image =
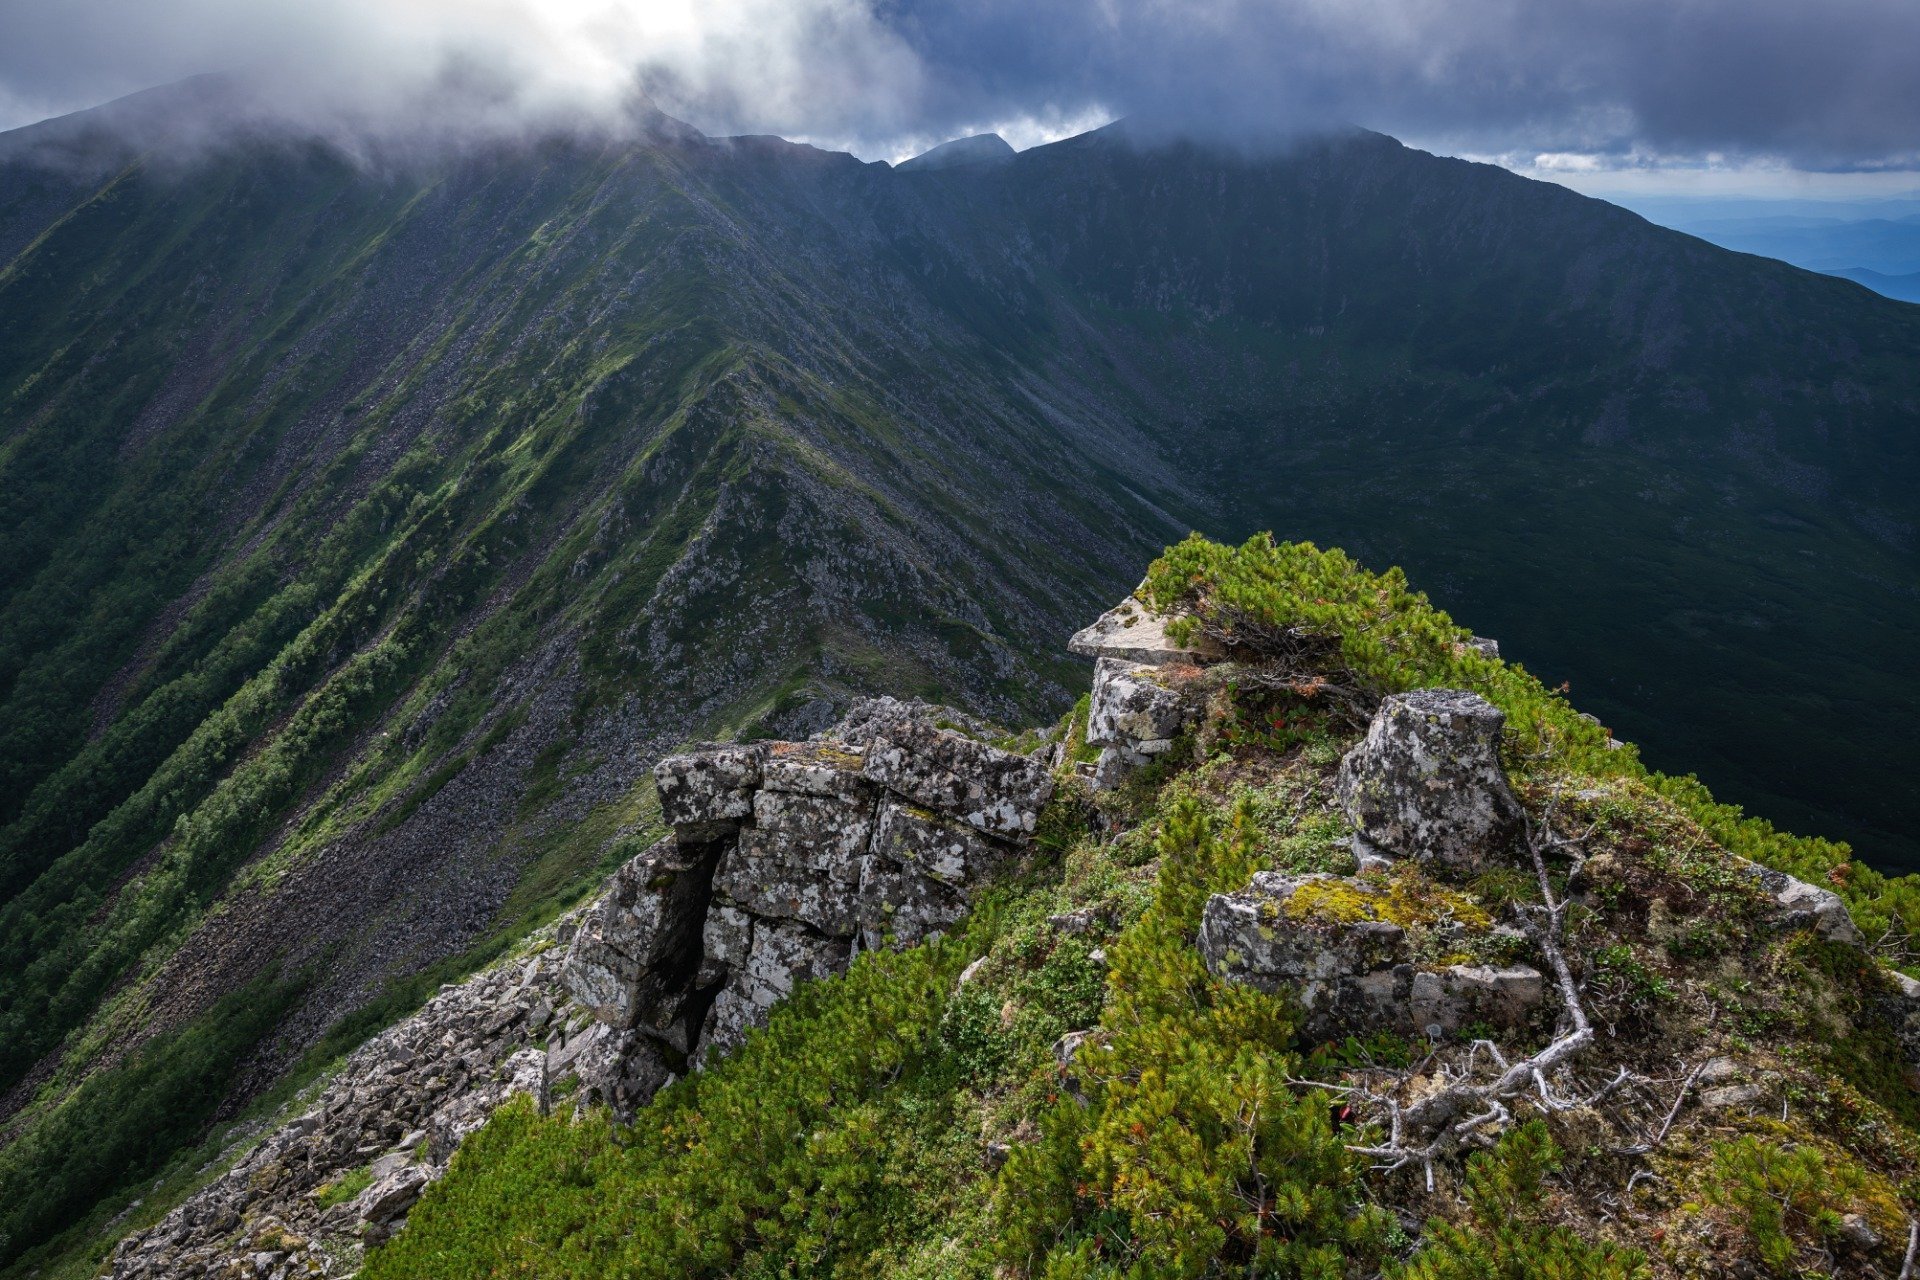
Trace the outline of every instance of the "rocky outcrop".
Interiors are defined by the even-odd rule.
[[[1290,992],[1298,1001],[1304,1017],[1301,1031],[1312,1040],[1323,1040],[1380,1030],[1441,1036],[1474,1022],[1512,1027],[1524,1021],[1545,998],[1545,979],[1533,967],[1453,964],[1423,968],[1415,963],[1407,925],[1393,918],[1401,910],[1387,886],[1371,878],[1260,873],[1239,893],[1213,895],[1204,909],[1197,945],[1210,973],[1272,993]]]
[[[1084,656],[1115,659],[1126,663],[1148,665],[1176,664],[1201,665],[1222,657],[1218,647],[1198,636],[1181,645],[1167,635],[1167,628],[1177,618],[1152,611],[1140,600],[1138,590],[1087,627],[1076,633],[1069,642],[1070,651]]]
[[[760,783],[717,865],[692,1004],[709,1006],[693,1057],[699,1063],[736,1045],[800,981],[841,971],[858,950],[915,944],[950,927],[964,915],[972,887],[1016,856],[1031,834],[1054,786],[1044,765],[941,725],[966,723],[958,714],[881,699],[858,705],[836,729],[811,742],[766,744],[759,766]],[[675,756],[660,767],[673,777],[720,777],[727,769]],[[682,809],[696,835],[711,832],[711,807]]]
[[[1101,749],[1094,771],[1096,785],[1104,788],[1119,785],[1131,772],[1172,750],[1176,738],[1191,723],[1199,707],[1192,688],[1201,668],[1183,663],[1144,664],[1106,656],[1097,661],[1089,706],[1087,744]]]
[[[941,723],[978,727],[960,713],[880,698],[859,705],[834,731],[808,742],[708,745],[664,759],[655,770],[663,813],[677,830],[618,869],[595,901],[530,939],[527,954],[444,989],[417,1013],[358,1049],[306,1112],[268,1136],[157,1226],[123,1240],[111,1262],[113,1280],[151,1280],[236,1274],[281,1277],[352,1274],[365,1247],[393,1233],[463,1140],[508,1099],[525,1094],[536,1107],[605,1105],[624,1118],[690,1065],[734,1046],[801,982],[842,972],[858,949],[916,944],[962,919],[973,888],[1019,854],[1053,788],[1045,769],[1029,758],[997,749]]]
[[[1498,757],[1504,715],[1479,695],[1461,690],[1429,689],[1387,696],[1374,716],[1364,739],[1341,763],[1337,781],[1341,801],[1358,836],[1373,848],[1394,856],[1434,862],[1460,870],[1471,870],[1514,845],[1522,833],[1522,813]]]

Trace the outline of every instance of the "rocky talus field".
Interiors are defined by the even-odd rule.
[[[1912,1276],[1920,1253],[1920,986],[1887,938],[1914,907],[1911,888],[1716,804],[1695,784],[1646,773],[1635,750],[1408,590],[1338,554],[1256,540],[1236,550],[1194,540],[1168,551],[1138,590],[1072,640],[1095,664],[1091,693],[1057,726],[1014,736],[948,707],[878,697],[806,739],[705,744],[667,756],[652,771],[668,834],[617,869],[596,897],[356,1050],[334,1074],[218,1158],[176,1208],[119,1242],[102,1268],[111,1277],[604,1275],[1545,1277]]]

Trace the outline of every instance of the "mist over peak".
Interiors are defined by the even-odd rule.
[[[710,134],[775,134],[874,159],[902,160],[952,139],[997,132],[1018,150],[1075,134],[1122,115],[1173,122],[1184,134],[1255,140],[1353,122],[1441,150],[1593,165],[1738,164],[1764,159],[1812,171],[1905,169],[1920,161],[1920,7],[1888,0],[1842,0],[1816,7],[1793,0],[1706,0],[1679,7],[1639,0],[1471,1],[1450,7],[1405,0],[1356,7],[1323,0],[1203,0],[1178,8],[1131,0],[940,5],[923,0],[554,1],[508,0],[479,9],[445,0],[154,0],[25,0],[0,17],[0,123],[22,124],[212,70],[233,73],[259,90],[248,118],[284,130],[430,144],[551,131],[630,130],[636,92]]]

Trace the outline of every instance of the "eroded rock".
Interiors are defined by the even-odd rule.
[[[1388,696],[1374,716],[1364,740],[1343,758],[1336,783],[1341,801],[1358,834],[1373,847],[1389,853],[1470,871],[1512,848],[1522,836],[1522,812],[1498,757],[1504,715],[1476,693],[1432,688]]]
[[[1187,644],[1175,644],[1166,633],[1175,618],[1153,612],[1136,597],[1129,597],[1073,636],[1068,647],[1072,653],[1099,658],[1110,658],[1129,663],[1156,665],[1167,663],[1203,663],[1219,657],[1216,647],[1199,637]]]
[[[1052,795],[1053,784],[1043,764],[1026,756],[1006,752],[915,719],[903,719],[891,725],[866,749],[863,776],[923,807],[942,813],[990,834],[1019,839],[1033,833],[1039,812]]]

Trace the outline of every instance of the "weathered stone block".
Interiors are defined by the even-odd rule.
[[[858,911],[862,949],[913,946],[948,929],[964,917],[968,903],[962,892],[950,885],[876,855],[866,859],[859,892]]]
[[[882,804],[871,844],[874,852],[949,885],[966,886],[989,874],[1007,859],[1010,850],[969,827],[916,807],[895,803]]]
[[[858,929],[857,864],[851,881],[815,868],[796,866],[780,858],[759,854],[744,840],[724,858],[714,880],[717,893],[757,917],[799,921],[828,934],[850,938]]]
[[[750,856],[789,866],[819,871],[849,885],[858,884],[859,864],[871,841],[874,827],[873,807],[862,800],[850,801],[833,797],[760,791],[753,801],[754,827],[741,833],[740,843]]]
[[[1127,747],[1149,756],[1157,751],[1143,749],[1149,743],[1170,745],[1192,716],[1192,701],[1179,689],[1178,667],[1157,667],[1103,657],[1098,661],[1091,691],[1087,741],[1092,746]]]
[[[653,768],[663,819],[677,828],[694,827],[696,834],[707,838],[751,815],[752,794],[760,785],[768,752],[766,743],[747,744],[710,744],[664,758]]]
[[[1364,740],[1343,759],[1336,786],[1349,818],[1365,841],[1388,853],[1470,870],[1482,865],[1486,858],[1511,849],[1522,835],[1522,812],[1497,755],[1504,715],[1476,693],[1435,689],[1388,696],[1375,715]]]
[[[772,1007],[791,994],[797,982],[828,976],[844,971],[852,951],[848,940],[823,937],[799,925],[781,921],[757,920],[752,932],[752,947],[747,962],[731,976],[709,1012],[697,1055],[701,1063],[736,1046],[751,1028],[763,1025]]]
[[[876,790],[874,784],[862,776],[863,752],[858,748],[835,742],[772,743],[764,767],[761,786],[768,791],[827,797],[851,803],[871,802]]]
[[[862,771],[867,778],[912,801],[995,835],[1019,838],[1032,834],[1040,811],[1051,796],[1054,785],[1042,764],[1026,756],[1009,753],[915,720],[904,719],[889,727],[886,736],[876,737],[868,748]]]

